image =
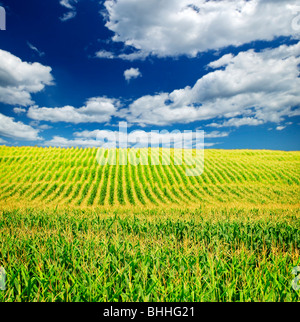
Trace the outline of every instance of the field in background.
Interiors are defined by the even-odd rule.
[[[205,170],[201,176],[190,177],[186,176],[185,171],[188,166],[184,163],[178,167],[174,164],[179,155],[171,153],[171,165],[152,165],[149,149],[141,149],[140,157],[144,162],[148,160],[148,165],[118,165],[119,155],[126,159],[126,150],[117,150],[116,166],[108,165],[100,166],[97,161],[106,157],[111,161],[113,157],[113,150],[83,149],[33,148],[24,147],[20,148],[0,147],[0,205],[10,206],[26,205],[36,207],[72,207],[85,209],[102,208],[155,207],[196,206],[223,204],[285,205],[285,207],[292,207],[299,204],[300,156],[300,152],[254,151],[236,150],[232,151],[210,150],[205,150]],[[165,153],[157,149],[153,154],[157,162],[162,154],[166,160]]]
[[[18,148],[0,147],[0,263],[7,271],[7,286],[5,291],[0,291],[0,301],[300,301],[300,293],[291,287],[293,267],[299,265],[300,235],[299,189],[300,171],[300,152],[233,150],[205,150],[205,171],[200,177],[187,177],[185,173],[186,165],[178,166],[171,165],[123,166],[99,165],[96,160],[97,149]],[[140,157],[147,158],[147,150],[141,150]],[[111,152],[99,151],[100,158]]]

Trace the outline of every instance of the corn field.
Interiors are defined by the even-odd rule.
[[[154,151],[147,149],[136,150],[141,163],[122,165],[127,155],[126,150],[40,148],[36,147],[8,147],[2,146],[0,152],[0,265],[4,267],[7,274],[5,290],[0,290],[0,301],[54,301],[59,302],[104,301],[131,302],[192,301],[286,301],[299,302],[300,292],[292,288],[293,268],[300,264],[300,221],[299,204],[300,152],[229,150],[205,150],[204,171],[201,176],[186,176],[187,163],[175,164],[180,155],[175,151],[170,152],[170,165],[162,165],[166,156],[160,148]],[[104,159],[115,161],[115,165],[101,164]],[[155,165],[151,164],[151,158],[157,159]]]
[[[204,174],[197,176],[187,176],[185,171],[188,166],[183,161],[181,165],[176,165],[175,159],[179,156],[173,151],[170,156],[170,165],[163,165],[164,152],[157,150],[151,156],[148,149],[142,149],[138,152],[142,164],[134,165],[129,162],[125,165],[118,165],[119,161],[127,157],[127,150],[81,149],[37,148],[20,147],[22,148],[0,147],[0,204],[24,204],[36,206],[67,206],[77,208],[90,208],[143,207],[196,206],[212,204],[284,204],[288,206],[297,205],[299,201],[300,157],[300,152],[252,151],[235,151],[205,150]],[[109,161],[104,165],[98,164],[104,157]],[[154,166],[150,158],[157,158]],[[109,165],[114,157],[116,165]]]

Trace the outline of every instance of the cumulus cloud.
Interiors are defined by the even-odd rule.
[[[151,146],[153,147],[157,147],[161,146],[166,148],[170,147],[181,148],[185,147],[190,148],[192,147],[203,148],[203,139],[202,132],[196,134],[191,132],[187,133],[181,132],[175,130],[171,132],[165,131],[156,131],[146,132],[141,130],[133,131],[129,133],[120,131],[99,130],[76,132],[75,131],[73,139],[68,139],[60,136],[56,136],[51,140],[45,142],[45,145],[67,147],[75,146],[90,147],[103,147],[107,148],[118,147],[124,147],[125,142],[127,147],[142,148]],[[218,143],[205,143],[205,146],[212,146]],[[216,136],[212,135],[212,137],[220,137]]]
[[[218,68],[228,65],[232,60],[234,56],[232,54],[228,54],[223,56],[218,60],[213,62],[211,62],[208,66],[215,69]]]
[[[16,108],[13,109],[14,113],[18,114],[22,114],[27,112],[25,108],[14,107]]]
[[[68,139],[60,136],[56,136],[49,140],[44,142],[45,147],[46,146],[61,147],[67,148],[68,147],[101,147],[109,148],[116,147],[114,146],[116,145],[111,142],[107,142],[104,147],[102,142],[95,139],[80,139],[82,138]],[[137,143],[135,142],[130,145],[128,145],[129,147],[140,148],[148,147],[148,146],[145,141],[145,144],[141,143]],[[208,148],[216,145],[221,143],[215,142],[217,143],[204,143],[204,147]],[[162,147],[168,148],[170,146],[164,144],[163,139],[162,140],[161,148]]]
[[[27,116],[34,120],[55,122],[84,123],[102,123],[109,122],[112,116],[127,120],[130,124],[166,126],[178,123],[185,124],[198,121],[211,120],[216,120],[207,126],[219,128],[226,127],[239,127],[245,125],[257,126],[269,122],[278,123],[283,122],[286,117],[292,117],[300,114],[300,80],[299,76],[300,68],[300,41],[296,45],[286,45],[261,51],[249,50],[236,55],[228,54],[212,62],[208,66],[211,70],[197,81],[193,87],[188,86],[184,88],[175,90],[169,93],[160,93],[140,97],[130,103],[126,106],[122,106],[120,100],[116,99],[99,97],[89,99],[83,107],[77,108],[72,106],[56,107],[45,107],[31,106],[28,111]],[[139,74],[131,72],[127,75],[128,79]]]
[[[142,148],[151,146],[156,147],[161,146],[166,148],[171,147],[180,148],[184,147],[189,148],[197,146],[198,148],[203,146],[209,147],[219,143],[216,142],[204,143],[205,139],[223,138],[228,136],[230,132],[222,132],[218,131],[206,132],[198,130],[196,131],[180,131],[175,129],[171,131],[163,130],[160,131],[156,130],[149,131],[137,130],[127,133],[128,131],[121,127],[119,131],[99,130],[90,131],[86,130],[81,132],[75,132],[74,135],[77,139],[87,140],[90,144],[92,140],[96,140],[98,146],[106,147],[106,148],[118,146],[123,147],[126,142],[128,147]]]
[[[6,137],[14,139],[31,141],[42,140],[42,139],[39,135],[39,130],[35,129],[32,127],[21,122],[16,122],[13,117],[8,117],[0,113],[0,135]]]
[[[244,124],[257,125],[269,122],[281,122],[285,117],[299,115],[300,97],[300,80],[299,75],[300,53],[300,43],[289,46],[284,45],[277,48],[256,52],[252,50],[241,52],[236,56],[228,55],[222,57],[208,66],[212,68],[221,68],[210,72],[198,80],[194,86],[176,90],[170,93],[162,93],[144,96],[136,100],[126,109],[122,109],[119,113],[120,117],[124,117],[131,123],[137,123],[141,125],[158,125],[162,126],[177,123],[186,123],[217,118],[234,119],[219,125],[240,126]]]
[[[54,136],[51,140],[45,141],[44,144],[45,146],[62,147],[66,148],[69,147],[100,147],[100,142],[95,140],[77,139],[68,139],[61,136]]]
[[[43,131],[46,130],[52,129],[53,127],[47,124],[40,124],[40,122],[38,121],[32,121],[28,124],[31,126],[38,129]]]
[[[109,51],[103,50],[101,50],[97,52],[96,55],[97,58],[110,59],[114,59],[115,57],[114,53],[113,53]]]
[[[131,60],[140,59],[148,55],[156,55],[160,57],[184,55],[195,56],[200,52],[215,50],[232,45],[237,46],[257,40],[265,40],[269,41],[279,36],[288,36],[299,37],[299,30],[292,26],[296,16],[295,10],[299,0],[279,0],[275,1],[269,0],[228,0],[218,1],[196,0],[106,0],[104,4],[105,8],[106,27],[114,33],[112,40],[118,42],[122,42],[127,46],[133,47],[137,52],[131,54],[124,54],[122,58]]]
[[[39,121],[62,122],[67,122],[76,124],[83,123],[102,123],[110,121],[112,115],[116,113],[117,108],[120,104],[118,100],[101,97],[97,97],[93,98],[90,98],[82,108],[76,108],[72,106],[56,107],[52,108],[33,106],[30,107],[28,111],[27,116],[32,119]]]
[[[131,68],[124,71],[124,76],[127,82],[128,80],[128,83],[131,79],[135,79],[142,76],[142,75],[138,68]]]
[[[53,78],[51,74],[51,68],[36,62],[32,63],[23,62],[21,59],[6,51],[0,49],[0,103],[25,106],[35,103],[31,99],[31,93],[36,93],[43,90],[46,85],[53,85]]]

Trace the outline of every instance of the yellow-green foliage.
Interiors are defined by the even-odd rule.
[[[293,268],[299,264],[300,235],[299,190],[300,152],[263,151],[237,151],[205,150],[205,171],[200,177],[186,177],[185,166],[141,165],[107,165],[101,166],[96,162],[97,149],[18,148],[0,147],[0,264],[7,272],[6,290],[0,292],[0,301],[215,301],[300,301],[300,293],[292,288]],[[108,155],[112,159],[112,152],[100,150],[98,156]],[[139,152],[143,159],[148,157],[146,149]],[[125,157],[125,151],[118,149],[117,153]]]
[[[171,164],[167,166],[161,164],[152,166],[148,149],[141,149],[140,154],[142,160],[149,160],[149,165],[118,165],[119,153],[125,158],[126,150],[117,150],[117,165],[99,165],[97,161],[107,153],[109,159],[113,157],[113,150],[83,149],[73,149],[22,147],[0,147],[0,204],[7,205],[49,206],[91,208],[134,207],[160,207],[212,205],[223,204],[244,205],[248,204],[263,205],[271,204],[291,206],[299,204],[300,156],[300,152],[262,151],[234,150],[205,150],[204,172],[201,176],[189,177],[185,174],[186,165],[174,165],[174,153],[171,154]]]
[[[248,209],[226,208],[213,210],[201,209],[190,211],[176,209],[170,210],[157,210],[102,212],[74,209],[70,211],[39,211],[34,209],[5,211],[0,212],[0,266],[4,266],[7,273],[6,291],[0,291],[0,301],[175,301],[300,301],[300,293],[292,288],[291,283],[293,278],[292,269],[299,264],[300,234],[300,217],[296,210],[272,210],[253,208]]]

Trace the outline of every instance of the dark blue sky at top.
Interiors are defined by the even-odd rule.
[[[46,87],[43,91],[32,95],[35,104],[41,107],[60,107],[68,105],[80,108],[90,97],[103,96],[130,101],[146,95],[153,95],[160,92],[171,92],[175,89],[179,89],[194,85],[199,78],[208,73],[207,64],[228,53],[234,54],[253,48],[257,51],[267,48],[276,47],[282,44],[293,44],[297,41],[282,37],[278,38],[271,42],[259,41],[236,48],[230,47],[217,51],[211,51],[200,54],[195,58],[189,58],[184,56],[177,58],[164,58],[150,57],[143,61],[127,61],[119,59],[101,59],[95,58],[95,52],[102,50],[123,50],[122,44],[111,42],[112,32],[106,28],[104,19],[99,11],[104,9],[100,1],[92,0],[79,1],[77,5],[77,16],[73,19],[63,22],[59,19],[67,10],[59,4],[58,0],[45,1],[35,0],[12,0],[6,1],[0,0],[0,4],[6,8],[7,18],[7,31],[0,31],[0,48],[28,62],[38,62],[43,65],[51,67],[55,85]],[[231,133],[228,137],[205,140],[209,142],[219,142],[212,148],[233,149],[267,149],[300,150],[299,130],[300,116],[286,119],[294,123],[280,132],[275,130],[277,124],[269,123],[259,126],[245,126],[238,128],[225,128]],[[54,127],[43,132],[42,136],[47,140],[57,135],[72,139],[72,132],[82,130],[109,129],[114,130],[117,128],[96,123],[87,123],[77,124],[40,122]],[[148,126],[144,128],[133,126],[128,130],[141,129],[146,131],[166,129],[195,130],[213,121],[212,120],[160,127],[156,126]],[[32,120],[28,119],[26,114],[16,115],[13,111],[13,106],[0,103],[0,111],[3,115],[14,117],[16,121],[20,121],[29,124]],[[138,68],[142,74],[140,78],[128,82],[124,79],[123,72],[131,67]],[[5,138],[11,145],[30,145],[41,144],[38,142],[26,142]],[[40,56],[28,46],[28,42],[37,47],[44,55]],[[110,123],[117,125],[119,120],[114,118]]]

